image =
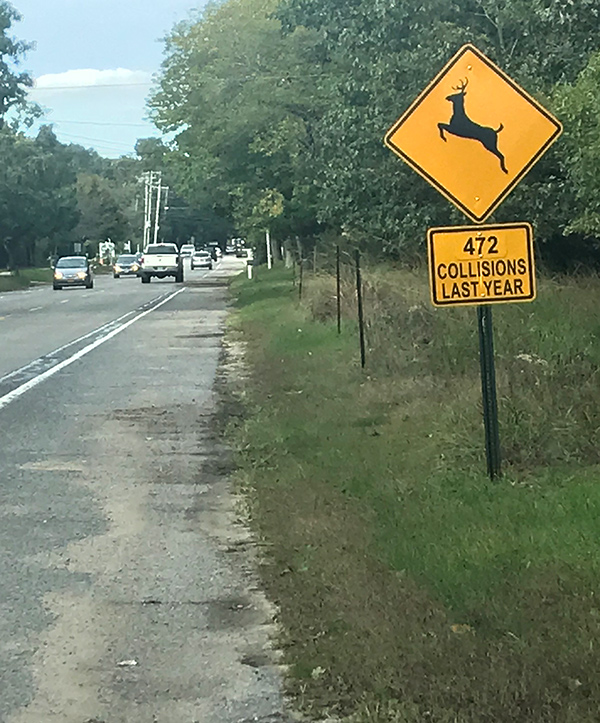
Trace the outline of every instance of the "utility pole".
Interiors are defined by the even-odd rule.
[[[160,224],[161,202],[162,200],[165,211],[167,207],[169,188],[162,185],[162,172],[158,171],[148,171],[143,174],[142,179],[144,182],[144,214],[143,237],[143,247],[144,249],[151,243],[152,237],[157,244]],[[165,192],[165,196],[164,200],[162,199],[163,191]]]
[[[154,230],[154,243],[156,244],[158,241],[159,224],[160,216],[161,192],[162,188],[162,177],[159,175],[157,190],[157,195],[156,210]]]
[[[143,176],[144,184],[144,212],[143,235],[142,250],[146,249],[147,243],[147,231],[149,208],[149,181],[148,174],[144,172]]]
[[[145,183],[144,225],[143,232],[143,248],[145,249],[150,242],[153,211],[153,197],[155,186],[155,176],[160,176],[160,172],[148,171],[143,174],[143,179]]]

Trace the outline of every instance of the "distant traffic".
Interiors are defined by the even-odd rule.
[[[164,242],[155,244],[149,244],[143,252],[119,254],[108,266],[100,262],[96,269],[112,268],[113,278],[118,279],[127,276],[139,278],[143,284],[150,283],[152,278],[173,278],[176,283],[183,283],[185,270],[188,266],[184,261],[189,258],[189,269],[194,272],[196,269],[213,270],[225,253],[244,258],[247,254],[243,239],[232,239],[223,249],[218,242],[211,242],[198,249],[194,243],[187,243],[178,248],[176,244]],[[53,290],[59,290],[71,286],[81,286],[91,290],[94,286],[94,275],[92,261],[82,254],[59,257],[53,264]]]

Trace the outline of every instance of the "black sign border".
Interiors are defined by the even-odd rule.
[[[476,223],[483,223],[504,200],[560,135],[563,129],[562,124],[537,101],[518,85],[505,73],[472,44],[465,44],[445,66],[390,129],[385,136],[384,143],[406,163],[424,178],[461,211]],[[467,51],[472,52],[491,70],[500,76],[523,98],[533,105],[556,128],[554,133],[524,167],[521,171],[505,189],[480,216],[474,214],[417,163],[392,142],[391,138],[396,132],[417,109],[435,87],[444,79],[447,74],[460,60]]]
[[[529,222],[515,222],[513,223],[471,226],[437,227],[428,229],[427,236],[431,300],[433,305],[438,308],[453,306],[474,306],[499,303],[515,303],[533,301],[536,297],[536,285],[535,266],[533,248],[533,228]],[[483,232],[503,230],[509,229],[526,229],[527,253],[530,271],[530,294],[501,299],[495,298],[487,298],[481,301],[468,300],[455,300],[447,302],[441,302],[436,299],[434,238],[437,233],[442,234],[469,232],[479,234]]]

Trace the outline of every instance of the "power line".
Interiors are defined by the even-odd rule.
[[[57,119],[49,119],[50,124],[51,123],[74,124],[81,125],[108,126],[123,127],[146,127],[152,124],[146,123],[134,123],[112,122],[84,121],[67,120]]]
[[[129,147],[127,143],[116,141],[112,141],[109,139],[91,138],[89,137],[70,134],[59,134],[64,137],[87,141],[95,143],[99,143],[103,144],[107,146],[113,146],[117,148],[122,148]]]
[[[76,135],[74,134],[62,133],[59,128],[56,134],[63,137],[70,141],[87,141],[96,144],[102,145],[109,149],[112,145],[113,150],[120,150],[127,149],[123,152],[133,152],[133,149],[125,143],[122,143],[115,141]]]
[[[98,84],[84,85],[54,86],[35,87],[35,85],[28,90],[33,91],[43,91],[66,90],[70,90],[106,88],[116,88],[139,87],[151,87],[154,83],[150,81],[147,82],[135,83]]]
[[[311,78],[328,77],[329,73],[308,73],[300,75],[280,73],[261,73],[257,73],[228,78],[221,78],[221,80],[230,80],[234,82],[263,79],[270,80],[278,80],[285,82],[295,80],[303,80],[307,78]],[[52,86],[36,87],[35,85],[29,90],[36,91],[70,90],[104,88],[135,87],[150,87],[156,84],[155,81],[146,81],[148,82],[132,83],[98,84],[88,85]]]

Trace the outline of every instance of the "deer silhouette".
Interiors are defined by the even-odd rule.
[[[508,173],[503,155],[497,148],[498,134],[503,128],[503,123],[495,130],[490,127],[483,126],[472,121],[466,114],[464,105],[468,78],[452,89],[458,91],[445,98],[453,104],[453,111],[449,123],[438,123],[438,127],[442,140],[446,141],[444,131],[463,138],[478,140],[485,148],[499,159],[501,168],[504,173]]]

